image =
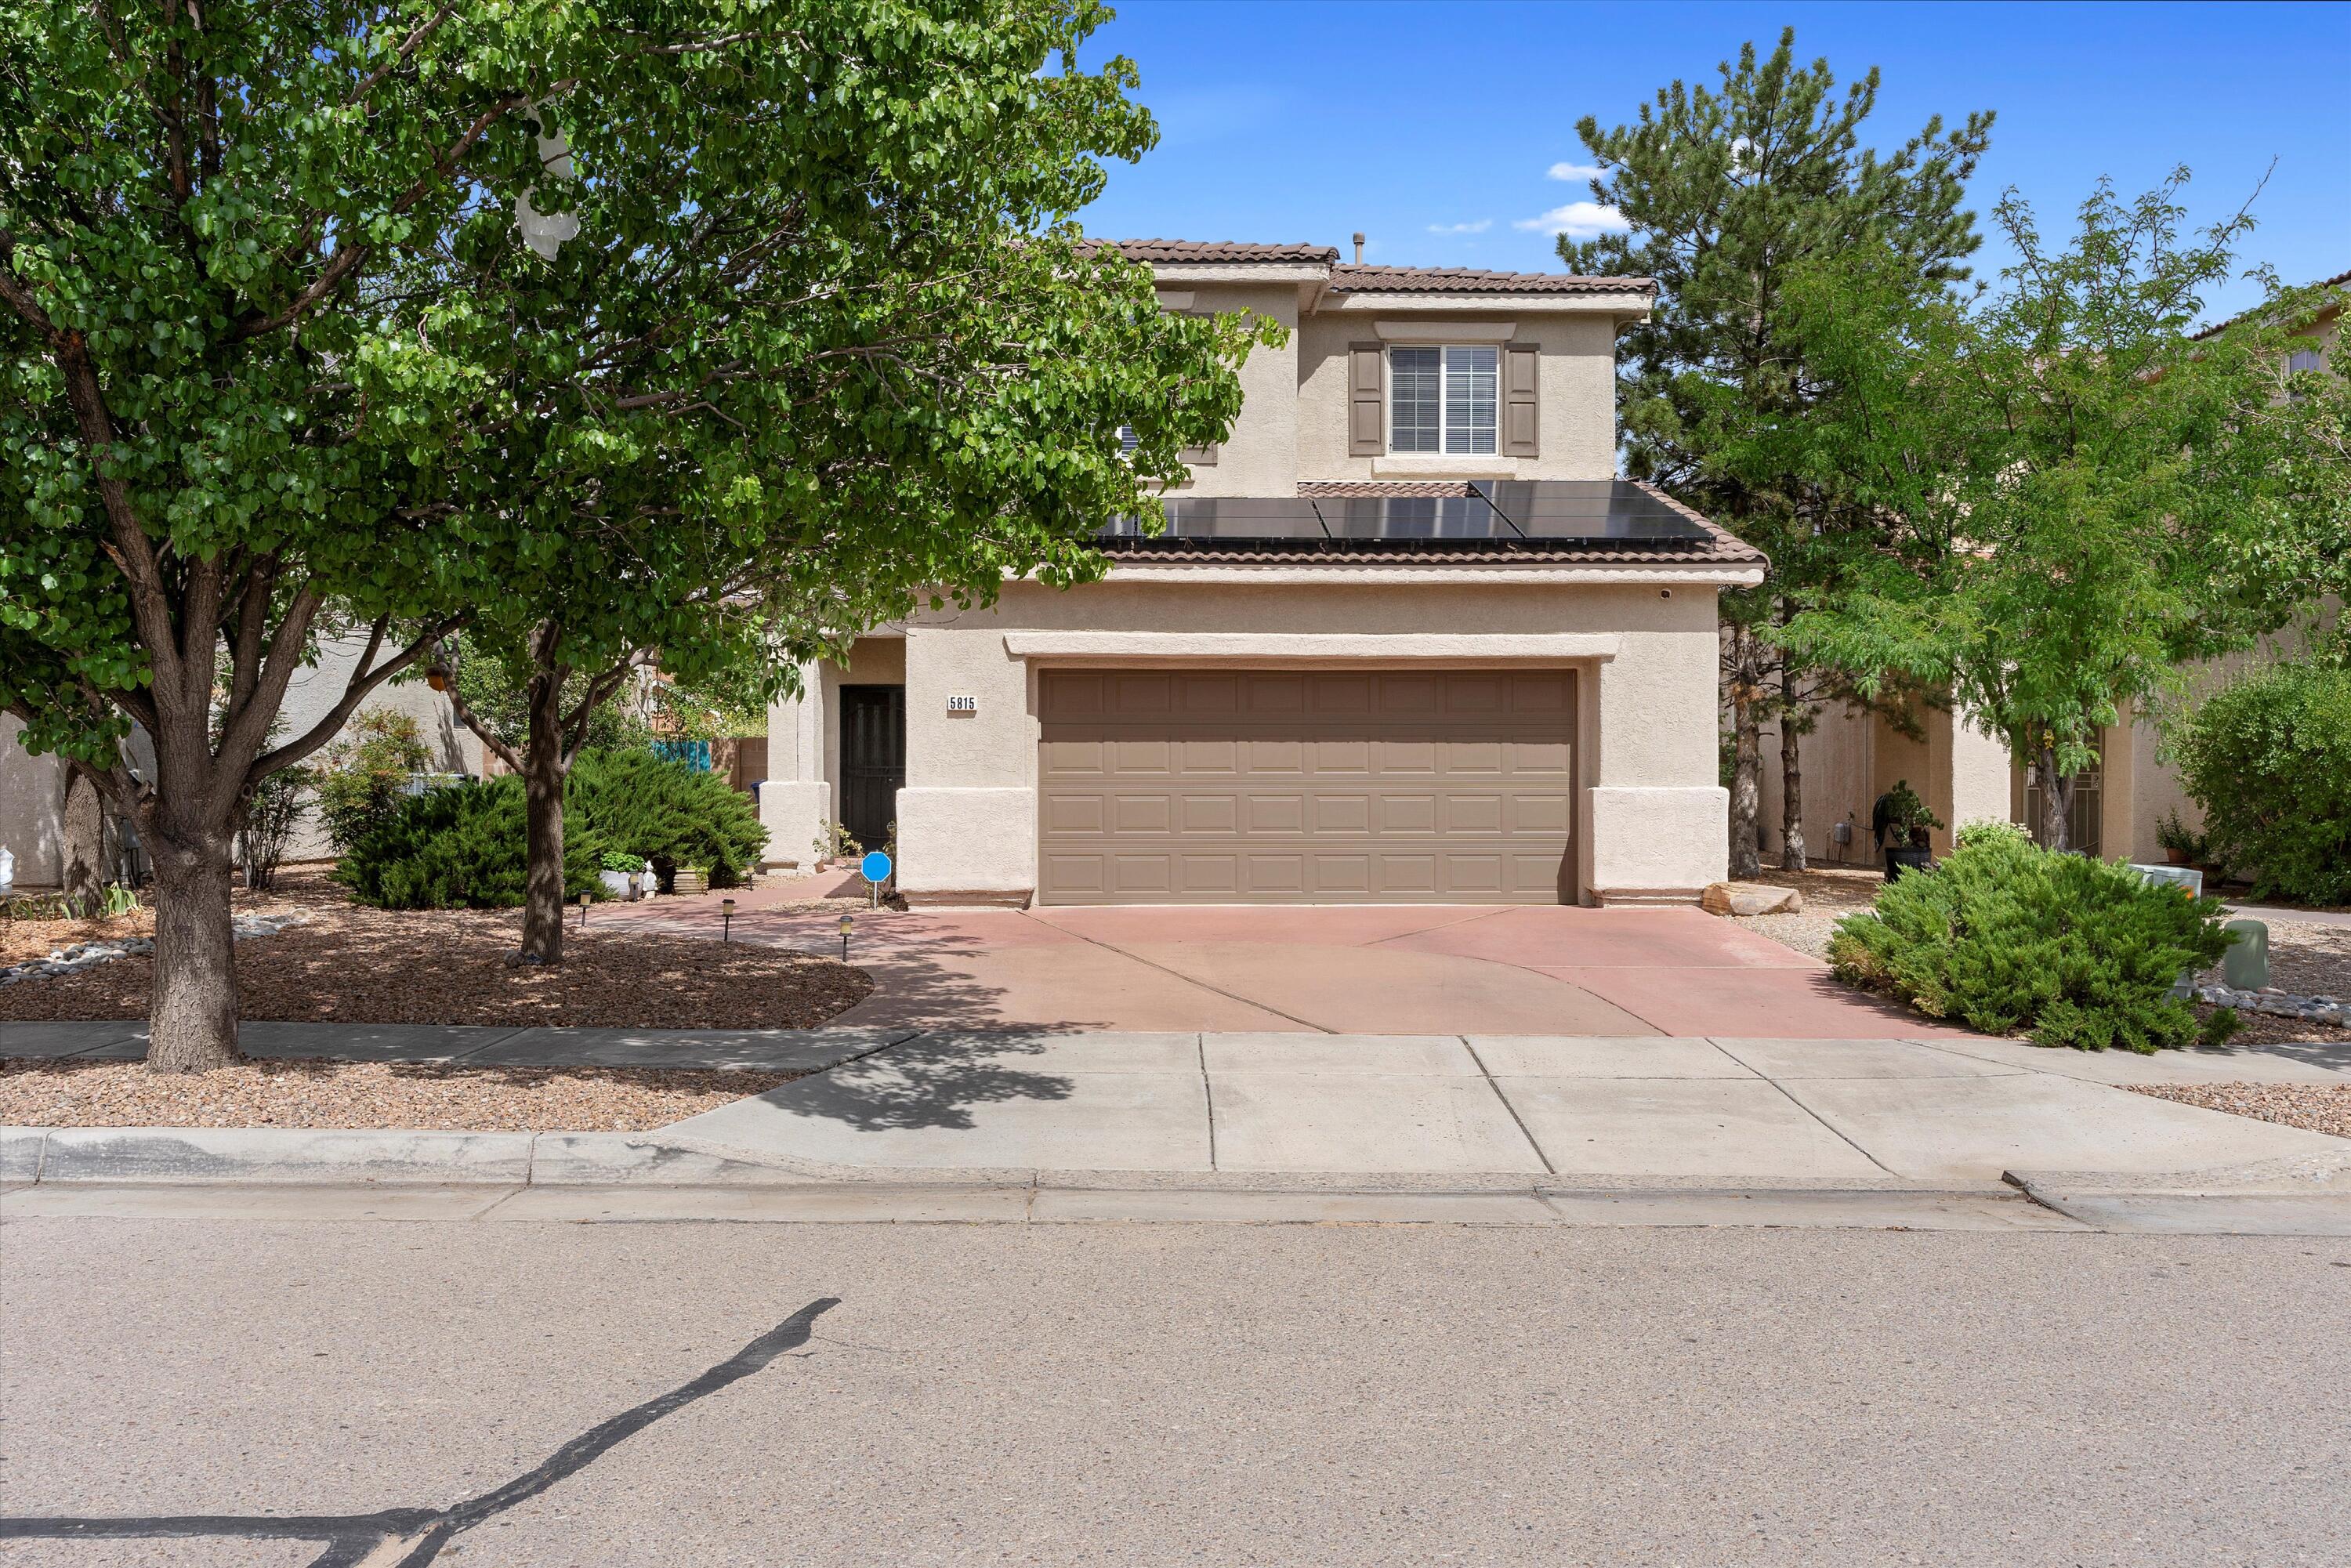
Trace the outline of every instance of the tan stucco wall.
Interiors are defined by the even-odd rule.
[[[62,767],[53,757],[31,757],[21,747],[16,720],[0,716],[0,841],[17,855],[17,880],[26,884],[55,883],[59,878],[65,847],[65,791]],[[413,717],[434,756],[430,766],[440,771],[481,773],[481,743],[456,722],[447,699],[419,679],[381,685],[361,706],[361,711],[393,710]],[[323,638],[316,665],[297,671],[288,686],[276,735],[284,739],[304,733],[328,713],[340,697],[365,646],[365,636],[353,633]],[[287,859],[322,858],[333,852],[311,810],[307,808],[287,845]],[[323,748],[308,761],[316,767],[325,759]]]
[[[457,722],[448,699],[421,679],[408,679],[381,685],[361,703],[360,711],[396,711],[414,719],[433,758],[429,765],[435,771],[480,775],[484,770],[484,748],[477,737]],[[295,673],[282,707],[278,735],[290,737],[308,730],[328,713],[342,695],[366,645],[365,635],[357,632],[321,639],[317,665]],[[324,858],[334,852],[312,810],[306,809],[287,844],[287,860]],[[324,747],[309,760],[314,767],[324,761]]]
[[[34,756],[24,748],[20,738],[23,724],[13,716],[0,713],[0,846],[15,855],[14,878],[19,886],[55,886],[60,882],[66,789],[64,765],[55,756]]]
[[[934,893],[1023,894],[1035,885],[1038,672],[1046,663],[1008,650],[1007,631],[1037,630],[1344,636],[1357,640],[1366,656],[1395,661],[1412,638],[1455,633],[1546,635],[1587,632],[1614,634],[1614,657],[1561,661],[1579,671],[1579,836],[1583,891],[1693,890],[1723,874],[1727,799],[1713,777],[1714,598],[1712,588],[1556,584],[1451,584],[1428,580],[1259,585],[1113,580],[1061,594],[1029,583],[1010,586],[997,610],[918,616],[907,628],[904,648],[908,720],[907,785],[898,800],[903,885],[913,898]],[[977,712],[950,714],[949,695],[975,697]]]
[[[1242,310],[1278,321],[1292,331],[1283,345],[1254,348],[1238,372],[1245,401],[1229,439],[1218,447],[1214,465],[1194,468],[1191,483],[1172,493],[1189,496],[1281,497],[1294,495],[1299,476],[1298,334],[1299,292],[1296,284],[1184,284],[1191,313],[1207,314]]]
[[[1615,316],[1608,313],[1523,315],[1511,319],[1490,308],[1479,313],[1471,298],[1441,311],[1309,316],[1301,328],[1297,362],[1298,476],[1309,480],[1395,478],[1416,475],[1536,478],[1609,478],[1615,474],[1614,371]],[[1350,456],[1348,447],[1348,349],[1352,343],[1383,340],[1380,325],[1388,324],[1388,341],[1450,341],[1445,322],[1458,320],[1515,319],[1511,342],[1539,345],[1539,458],[1524,459],[1491,455],[1451,459],[1420,455],[1376,458]],[[1420,329],[1405,340],[1394,335],[1406,322]]]

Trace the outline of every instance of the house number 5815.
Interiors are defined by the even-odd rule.
[[[947,711],[951,713],[976,713],[977,705],[976,695],[949,695],[946,699]]]

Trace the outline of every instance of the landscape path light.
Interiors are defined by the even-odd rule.
[[[732,897],[722,899],[723,943],[731,944],[731,921],[736,909],[736,902]]]
[[[840,919],[840,933],[841,940],[841,956],[844,962],[848,959],[850,939],[853,930],[853,916],[844,913]]]

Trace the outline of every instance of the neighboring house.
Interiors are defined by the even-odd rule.
[[[61,887],[82,893],[118,876],[110,839],[101,850],[101,810],[94,789],[78,780],[56,756],[28,754],[17,739],[22,725],[11,716],[0,716],[0,842],[16,855],[15,880],[20,888]],[[446,698],[419,681],[379,686],[361,708],[402,710],[416,719],[439,770],[480,773],[482,748],[478,740],[456,723]],[[363,635],[323,640],[317,665],[297,671],[287,691],[278,734],[297,735],[317,722],[339,697],[365,645]],[[333,853],[313,815],[307,810],[287,845],[287,860],[321,858]],[[133,733],[133,758],[151,767],[152,752],[142,734]]]
[[[1887,721],[1838,704],[1823,711],[1816,729],[1800,741],[1807,859],[1813,863],[1883,864],[1869,832],[1875,799],[1897,780],[1907,779],[1948,826],[1931,835],[1937,853],[1947,852],[1956,825],[1982,819],[2030,825],[2037,817],[2037,789],[2028,768],[2012,763],[2004,744],[1945,711],[1924,707],[1911,716],[1918,734],[1913,737]],[[2193,830],[2200,830],[2200,810],[2187,795],[2174,766],[2160,755],[2160,730],[2153,716],[2126,709],[2100,738],[2100,763],[2076,777],[2068,831],[2074,847],[2108,859],[2156,863],[2165,858],[2157,839],[2158,823],[2174,812]],[[2319,311],[2302,332],[2308,344],[2294,352],[2289,369],[2343,371],[2339,303]],[[1776,728],[1765,727],[1761,832],[1765,864],[1774,864],[1782,843],[1782,793]],[[2246,667],[2295,656],[2302,645],[2291,632],[2193,671],[2191,689],[2207,692]],[[2351,275],[2346,271],[2317,285],[2345,292]],[[2197,334],[2201,339],[2223,329],[2224,322]]]
[[[1647,279],[1343,265],[1328,246],[1148,241],[1112,242],[1153,269],[1164,308],[1180,311],[1252,310],[1292,329],[1283,348],[1256,350],[1240,371],[1246,402],[1227,442],[1191,455],[1191,481],[1171,495],[1169,536],[1107,535],[1108,578],[1065,592],[1016,580],[989,611],[931,612],[859,640],[845,665],[807,670],[804,697],[773,709],[762,807],[772,863],[803,863],[835,821],[870,848],[895,835],[901,891],[920,903],[1513,902],[1605,904],[1688,900],[1725,873],[1728,796],[1716,780],[1717,591],[1761,579],[1759,553],[1653,490],[1615,480],[1614,339],[1655,298]]]

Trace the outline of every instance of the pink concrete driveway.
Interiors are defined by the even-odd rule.
[[[874,976],[877,991],[834,1023],[1142,1030],[1317,1030],[1339,1033],[1737,1036],[1827,1039],[1967,1036],[1835,985],[1820,963],[1737,925],[1690,908],[1601,910],[1540,906],[1160,906],[877,913],[859,915],[849,956]],[[809,894],[804,885],[740,896],[736,938],[832,955],[841,952],[835,915],[762,912],[757,905]],[[716,933],[714,897],[600,910],[601,923]]]

